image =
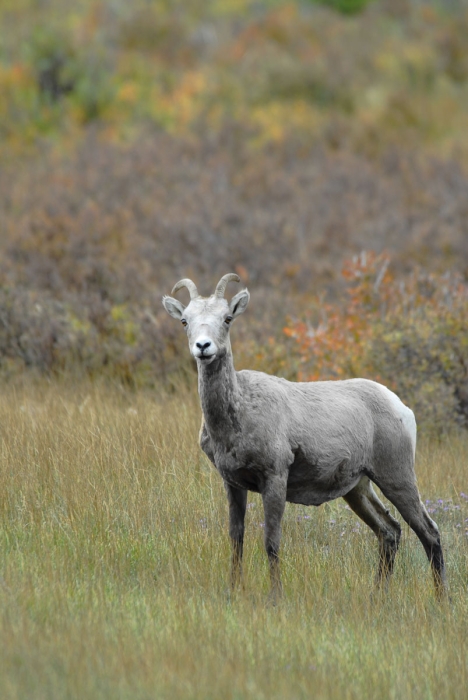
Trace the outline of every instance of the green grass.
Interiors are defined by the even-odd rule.
[[[0,528],[0,695],[3,700],[23,699],[268,698],[463,698],[467,690],[467,523],[468,514],[466,462],[468,447],[467,435],[450,436],[438,443],[421,440],[417,467],[421,491],[441,529],[446,552],[452,604],[436,604],[424,549],[406,526],[389,594],[383,597],[371,595],[378,550],[373,534],[339,501],[315,509],[287,506],[281,547],[285,598],[275,609],[267,606],[268,574],[262,543],[262,510],[259,496],[249,498],[245,563],[245,590],[231,597],[227,590],[229,559],[226,503],[221,480],[196,446],[200,415],[195,394],[180,391],[177,395],[136,394],[97,386],[40,385],[4,388],[0,402],[1,447],[0,454],[1,523]]]

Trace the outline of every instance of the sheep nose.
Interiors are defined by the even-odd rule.
[[[200,349],[202,353],[207,349],[208,349],[211,344],[211,341],[209,340],[201,342],[196,342],[196,346]]]

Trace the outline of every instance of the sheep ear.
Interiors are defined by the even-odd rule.
[[[249,302],[250,298],[250,294],[248,289],[244,289],[234,296],[230,301],[229,306],[231,314],[234,318],[244,312]]]
[[[164,296],[162,300],[163,305],[169,315],[178,320],[182,320],[185,309],[181,302],[173,298],[168,296]]]

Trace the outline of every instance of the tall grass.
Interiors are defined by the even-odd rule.
[[[287,506],[281,553],[286,596],[276,609],[266,606],[267,567],[262,545],[263,515],[259,496],[249,497],[244,591],[229,597],[227,590],[229,555],[226,503],[221,480],[196,446],[200,415],[196,395],[181,389],[176,394],[136,393],[102,386],[41,383],[4,386],[0,400],[0,490],[1,495],[0,563],[0,695],[3,699],[150,698],[464,698],[467,685],[467,522],[468,514],[467,435],[453,435],[438,443],[421,441],[417,466],[421,493],[441,528],[446,550],[452,605],[436,604],[428,565],[418,539],[406,528],[388,597],[370,596],[378,549],[373,534],[339,501],[315,509]]]

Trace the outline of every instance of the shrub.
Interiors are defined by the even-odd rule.
[[[430,274],[418,269],[403,280],[392,273],[389,255],[364,252],[345,263],[342,274],[345,282],[345,299],[343,305],[321,304],[317,300],[316,305],[320,310],[320,320],[315,323],[308,321],[291,321],[284,332],[296,341],[300,356],[300,376],[304,379],[338,379],[361,376],[382,382],[398,393],[415,411],[418,421],[426,427],[440,431],[455,423],[468,426],[468,337],[466,333],[466,320],[468,316],[468,286],[455,274]]]
[[[365,246],[393,244],[395,274],[403,274],[410,258],[435,271],[450,267],[464,273],[467,248],[466,210],[468,178],[453,160],[424,162],[392,151],[381,167],[348,153],[330,154],[323,149],[302,153],[289,147],[250,148],[238,128],[226,128],[221,137],[194,141],[147,130],[128,144],[105,143],[91,129],[79,147],[59,155],[55,148],[42,148],[41,160],[5,167],[0,173],[0,288],[7,289],[13,308],[8,328],[26,328],[22,346],[10,341],[3,354],[18,366],[25,364],[49,373],[71,366],[93,373],[101,371],[137,383],[191,368],[183,336],[165,313],[159,300],[180,277],[193,277],[202,293],[208,293],[223,273],[236,270],[254,294],[247,319],[234,330],[234,350],[237,364],[294,378],[298,369],[287,353],[288,339],[280,340],[285,316],[305,307],[324,284],[330,292],[337,289],[342,261]],[[48,314],[31,317],[36,304]],[[55,323],[48,337],[54,339],[47,345],[43,333]],[[25,361],[24,346],[26,336],[29,350]]]
[[[53,102],[73,90],[76,79],[76,57],[70,37],[63,33],[56,32],[46,28],[40,27],[34,31],[29,42],[27,52],[30,64],[36,77],[39,93],[45,98]]]
[[[345,15],[356,14],[362,11],[362,10],[374,0],[311,0],[314,2],[331,8]]]

